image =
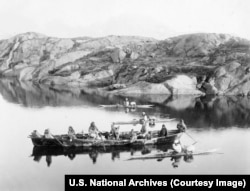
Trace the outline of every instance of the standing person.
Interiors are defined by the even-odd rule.
[[[125,107],[129,107],[130,105],[128,98],[125,98],[124,105]]]
[[[148,133],[147,123],[148,122],[144,121],[141,128],[140,132],[143,137],[147,137],[146,136]]]
[[[93,138],[98,139],[100,138],[99,133],[99,131],[94,122],[91,122],[89,129],[89,136]]]
[[[140,120],[144,121],[141,123],[147,122],[148,121],[148,117],[145,112],[142,112],[142,119]]]
[[[179,123],[177,125],[177,129],[181,132],[185,132],[187,128],[185,122],[184,124],[184,120],[182,119],[180,119]]]

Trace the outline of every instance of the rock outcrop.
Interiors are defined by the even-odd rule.
[[[63,39],[49,37],[35,33],[25,33],[6,40],[0,40],[0,73],[2,77],[14,77],[22,81],[30,81],[51,86],[61,85],[59,86],[80,87],[92,86],[99,87],[112,87],[114,93],[123,94],[169,94],[173,95],[186,94],[219,94],[250,95],[250,43],[248,40],[223,34],[192,34],[179,36],[160,41],[151,38],[120,36],[111,36],[100,38],[93,38],[85,37],[81,38]],[[116,84],[123,84],[122,88],[116,88]],[[204,81],[199,81],[203,75]]]

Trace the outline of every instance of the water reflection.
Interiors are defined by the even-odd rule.
[[[50,106],[54,107],[67,106],[92,106],[100,104],[109,104],[115,101],[120,101],[117,99],[113,96],[107,95],[100,96],[98,90],[86,88],[82,89],[66,87],[51,87],[44,85],[35,84],[31,82],[23,82],[13,79],[4,78],[6,79],[0,79],[0,92],[4,98],[9,102],[19,104],[25,107],[41,107]]]
[[[156,107],[145,109],[139,109],[109,108],[101,108],[111,112],[123,111],[127,113],[132,113],[139,116],[142,111],[148,112],[148,115],[160,116],[164,115],[173,118],[183,118],[189,127],[201,128],[216,127],[214,128],[227,127],[249,127],[250,121],[250,98],[248,97],[231,96],[223,97],[208,97],[180,96],[158,95],[136,95],[133,97],[129,97],[130,100],[134,100],[139,104],[152,104]],[[112,104],[123,103],[124,99],[123,97],[116,96],[98,89],[92,89],[86,88],[82,89],[74,88],[51,87],[34,84],[30,82],[23,83],[12,79],[0,79],[0,91],[3,97],[10,102],[18,104],[27,107],[41,107],[50,106],[55,107],[66,106],[70,107],[75,106],[88,106],[97,108],[101,104]]]
[[[171,145],[166,144],[168,145],[149,145],[145,146],[119,147],[100,147],[96,148],[74,147],[67,148],[59,147],[33,147],[33,151],[31,156],[32,156],[34,161],[39,162],[40,162],[44,156],[48,167],[50,167],[52,163],[52,158],[56,156],[65,156],[69,158],[70,160],[74,160],[77,156],[78,155],[88,155],[93,164],[95,164],[99,161],[97,159],[102,157],[103,154],[109,154],[111,155],[110,159],[113,161],[121,159],[120,155],[121,153],[125,154],[126,158],[129,158],[129,156],[133,156],[135,153],[139,153],[141,155],[146,155],[151,153],[152,152],[167,152],[170,148],[171,150]]]

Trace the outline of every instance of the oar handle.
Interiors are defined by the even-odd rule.
[[[198,142],[190,135],[185,131],[186,134],[194,141],[195,141],[196,144]]]

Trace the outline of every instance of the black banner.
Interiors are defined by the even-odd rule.
[[[115,189],[124,190],[137,190],[141,188],[145,191],[148,190],[157,189],[157,191],[162,190],[166,191],[167,190],[198,190],[217,190],[221,189],[230,190],[249,190],[248,181],[250,175],[65,175],[65,191],[74,191],[91,190],[95,189],[100,190],[111,190]]]

